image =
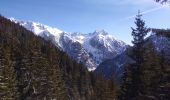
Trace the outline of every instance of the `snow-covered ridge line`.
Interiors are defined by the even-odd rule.
[[[39,32],[40,34],[42,31],[46,31],[45,30],[50,32],[54,34],[52,35],[57,35],[57,33],[61,33],[64,31],[59,30],[61,29],[51,27],[40,23],[39,22],[27,21],[23,21],[16,19],[12,17],[10,18],[9,19],[13,22],[18,23],[23,26],[29,30],[34,31],[32,32],[36,33],[37,36]]]
[[[62,31],[57,28],[53,28],[49,26],[34,22],[30,21],[23,21],[17,20],[14,18],[8,18],[12,21],[16,23],[18,23],[22,26],[31,31],[35,34],[44,38],[47,40],[51,40],[54,44],[62,50],[66,52],[73,58],[78,62],[80,62],[84,64],[88,69],[90,71],[91,71],[95,70],[100,63],[107,59],[110,59],[121,53],[126,50],[127,45],[123,42],[114,38],[113,36],[108,34],[106,31],[102,30],[97,30],[91,33],[85,34],[78,32],[74,32],[70,33]]]

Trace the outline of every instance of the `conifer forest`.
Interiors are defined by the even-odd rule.
[[[85,34],[77,32],[78,33],[72,33],[61,31],[39,23],[30,22],[26,22],[9,18],[4,15],[0,15],[0,100],[170,100],[170,29],[162,27],[163,28],[156,28],[149,26],[151,22],[147,21],[147,13],[161,9],[166,6],[169,7],[170,1],[168,0],[152,0],[155,4],[163,6],[158,8],[149,10],[145,12],[138,11],[138,13],[133,17],[134,25],[129,26],[132,40],[130,45],[122,41],[117,40],[104,31],[96,31],[93,33]],[[92,26],[94,23],[88,23],[88,27]],[[120,1],[115,1],[117,5]],[[70,16],[70,20],[74,18]],[[126,20],[132,17],[127,17]],[[167,23],[170,23],[168,18]],[[120,25],[119,28],[124,27]],[[69,22],[76,25],[75,23]]]

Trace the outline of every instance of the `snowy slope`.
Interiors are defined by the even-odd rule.
[[[152,42],[153,46],[154,45],[156,51],[157,49],[157,52],[159,52],[163,51],[164,52],[167,59],[170,59],[170,37],[169,37],[162,35],[157,35],[156,33],[152,33],[152,34],[148,39],[147,38],[148,42]]]
[[[17,20],[13,18],[10,18],[10,20],[16,23],[18,23],[27,29],[31,31],[36,35],[38,35],[44,37],[45,39],[49,39],[53,40],[53,41],[57,46],[61,47],[61,45],[59,41],[59,39],[62,33],[62,31],[56,28],[49,27],[49,26],[34,22],[30,21],[23,21]]]
[[[114,58],[116,55],[122,53],[126,48],[127,47],[125,43],[121,41],[116,40],[113,36],[109,35],[108,33],[103,30],[99,31],[96,31],[92,33],[86,34],[75,34],[71,35],[73,36],[72,38],[78,42],[82,44],[82,45],[85,49],[86,50],[88,51],[93,59],[96,63],[98,65],[105,60],[108,59]]]
[[[128,51],[126,51],[116,57],[112,59],[107,60],[103,62],[99,65],[95,71],[95,73],[100,74],[101,74],[106,78],[111,79],[113,76],[117,78],[117,80],[120,80],[123,72],[124,66],[124,65],[135,62],[128,56],[126,52],[130,52],[132,51],[132,47],[129,47]],[[157,33],[152,32],[152,33],[145,41],[145,45],[147,48],[148,44],[152,43],[156,51],[159,53],[162,51],[164,51],[165,57],[167,61],[170,60],[170,37],[168,37],[164,35],[160,34],[161,35],[157,35]],[[169,32],[170,34],[170,31]]]
[[[56,28],[49,27],[49,26],[34,22],[30,21],[23,21],[17,20],[13,18],[10,18],[10,20],[16,23],[18,23],[27,29],[31,31],[37,35],[42,37],[46,39],[47,40],[51,40],[57,47],[66,52],[73,58],[77,61],[77,62],[82,63],[87,67],[89,71],[92,71],[96,69],[99,64],[108,59],[112,59],[113,58],[117,55],[125,51],[125,50],[127,46],[124,42],[117,40],[112,36],[103,30],[99,31],[94,31],[93,33],[85,34],[77,32],[71,33],[64,32]]]

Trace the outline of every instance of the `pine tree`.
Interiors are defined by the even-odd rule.
[[[68,95],[67,89],[66,86],[64,79],[64,77],[63,77],[61,72],[59,68],[60,67],[54,66],[52,67],[54,67],[52,73],[53,71],[52,75],[51,80],[52,78],[52,88],[53,86],[52,91],[52,97],[53,99],[62,100],[67,100],[69,98]]]
[[[49,93],[51,84],[49,80],[50,80],[48,74],[49,76],[51,72],[50,70],[50,66],[48,62],[47,61],[40,52],[34,52],[34,53],[31,59],[32,59],[33,66],[30,68],[31,72],[31,83],[33,91],[33,97],[31,98],[35,98],[39,100],[40,99],[48,99],[50,98],[50,94]]]
[[[11,58],[10,54],[11,56],[10,48],[7,47],[6,49],[5,46],[2,48],[5,48],[5,50],[0,47],[1,48],[0,53],[0,95],[1,99],[5,100],[9,99],[8,100],[10,99],[11,100],[17,99],[18,95],[17,89],[16,84],[17,86],[16,75],[14,68],[12,64]]]
[[[140,98],[147,99],[154,99],[154,98],[156,99],[158,95],[156,91],[157,91],[161,77],[161,68],[157,54],[155,51],[153,46],[151,42],[148,46],[147,44],[147,50],[145,50],[144,58],[144,62],[142,63],[141,74],[140,76],[141,80],[141,89],[142,87]]]
[[[18,24],[12,22],[4,17],[0,16],[0,99],[9,100],[56,100],[106,100],[112,100],[114,97],[114,87],[113,82],[107,81],[102,77],[95,77],[81,64],[76,63],[76,61],[72,60],[66,53],[59,50],[53,45],[51,41],[47,41],[40,37],[35,35]]]
[[[160,100],[169,100],[170,98],[170,79],[169,81],[170,77],[170,64],[168,64],[168,62],[166,61],[168,61],[165,57],[165,52],[163,50],[159,53],[161,54],[157,56],[159,56],[159,61],[161,69],[160,82],[159,81],[158,92],[157,90],[158,94],[157,92],[158,95],[157,95]]]
[[[145,50],[144,45],[144,41],[145,37],[149,31],[149,30],[145,25],[145,23],[141,18],[142,15],[141,15],[139,10],[137,17],[136,15],[136,22],[135,20],[136,28],[137,29],[132,28],[132,33],[133,39],[132,43],[134,44],[133,51],[133,57],[132,57],[135,62],[136,63],[132,65],[134,65],[132,69],[132,75],[133,73],[132,79],[133,89],[132,91],[134,96],[132,97],[134,98],[138,98],[141,94],[142,89],[141,86],[142,85],[141,80],[142,80],[140,76],[141,72],[142,64],[144,62],[144,58],[143,58]]]
[[[116,80],[115,82],[114,78],[110,79],[112,80],[107,80],[107,84],[104,86],[106,87],[105,91],[106,99],[104,100],[115,100],[116,94],[117,90],[116,92],[117,88],[116,90],[116,82],[115,84]]]
[[[67,88],[66,80],[63,73],[64,73],[63,69],[59,67],[61,66],[58,64],[60,60],[56,58],[57,59],[53,59],[54,61],[53,62],[57,62],[57,63],[53,63],[55,64],[51,65],[52,67],[52,73],[53,71],[52,75],[51,79],[52,77],[53,89],[54,91],[52,93],[55,99],[60,100],[65,100],[69,99],[68,86]]]
[[[118,97],[119,100],[127,100],[131,99],[132,95],[133,97],[132,88],[133,88],[132,83],[132,63],[131,65],[127,64],[128,65],[125,65],[123,74],[122,81],[121,89],[120,93]]]
[[[154,1],[159,2],[163,4],[164,3],[170,2],[170,0],[156,0]]]
[[[145,26],[145,22],[141,19],[142,15],[141,16],[140,11],[138,11],[138,14],[135,19],[136,28],[134,29],[135,28],[131,28],[132,30],[133,41],[132,42],[134,46],[133,51],[133,58],[136,62],[137,64],[141,64],[143,61],[144,45],[144,39],[147,34],[148,33],[150,29],[149,29]]]
[[[149,29],[145,26],[145,22],[141,19],[142,16],[139,10],[138,14],[135,19],[136,28],[131,28],[132,30],[133,41],[132,42],[134,46],[133,45],[132,54],[130,56],[135,62],[135,63],[127,65],[127,68],[125,68],[123,78],[123,83],[120,98],[122,100],[136,99],[139,100],[142,90],[141,85],[142,87],[142,81],[141,77],[142,71],[141,73],[142,65],[143,61],[144,63],[144,51],[145,53],[144,41],[145,37],[149,31]]]

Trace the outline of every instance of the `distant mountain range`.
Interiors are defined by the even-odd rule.
[[[116,97],[116,91],[117,86],[114,82],[114,80],[107,80],[100,76],[96,77],[93,73],[89,72],[82,64],[78,64],[76,61],[69,57],[69,56],[66,52],[62,51],[58,48],[56,46],[60,46],[60,44],[53,45],[52,41],[48,41],[44,39],[57,40],[56,37],[50,34],[46,31],[47,26],[41,27],[44,31],[38,30],[41,35],[46,37],[45,39],[41,37],[36,35],[22,26],[11,21],[0,15],[0,100],[114,100]],[[74,51],[81,46],[75,44]],[[34,30],[35,27],[31,28]],[[32,25],[37,25],[36,23]],[[60,30],[54,29],[56,31]],[[67,43],[72,43],[71,41]],[[48,28],[49,30],[52,28]]]
[[[128,49],[121,54],[117,56],[112,59],[107,60],[101,63],[98,67],[94,72],[98,74],[102,74],[105,78],[110,79],[114,76],[115,77],[119,80],[119,78],[120,80],[124,69],[125,64],[131,63],[135,62],[127,55],[127,52],[131,52],[133,47],[129,47]],[[155,49],[158,53],[161,53],[163,50],[166,59],[169,63],[170,59],[170,31],[165,30],[157,29],[157,31],[155,31],[153,30],[151,34],[148,38],[146,38],[145,42],[145,46],[148,47],[148,44],[151,43],[152,43]],[[168,35],[165,34],[167,33]]]
[[[103,30],[95,31],[91,33],[86,34],[78,32],[74,32],[70,33],[62,31],[56,28],[53,28],[49,26],[34,22],[30,21],[23,21],[17,20],[13,18],[10,18],[10,20],[21,25],[35,34],[44,38],[44,39],[52,41],[55,45],[63,51],[64,51],[71,57],[76,61],[85,65],[89,71],[93,71],[98,74],[102,74],[105,78],[109,79],[113,77],[113,76],[117,78],[118,80],[121,78],[123,70],[125,64],[129,63],[133,63],[133,61],[127,54],[127,50],[131,50],[132,47],[131,47],[122,41],[116,39],[111,35],[110,35],[105,31]],[[162,31],[157,29],[153,29],[152,33],[146,40],[146,45],[147,47],[147,43],[151,42],[154,46],[156,51],[161,52],[162,50],[165,52],[166,58],[170,58],[170,37],[166,35],[161,33]],[[163,33],[168,33],[167,30],[164,30]]]
[[[88,34],[85,34],[77,32],[70,33],[62,31],[56,28],[49,27],[49,26],[34,22],[28,21],[23,21],[17,20],[13,18],[10,18],[10,20],[21,25],[27,29],[31,31],[35,34],[44,38],[44,39],[52,41],[57,47],[66,52],[74,59],[78,62],[84,64],[90,72],[96,69],[98,65],[102,63],[104,61],[110,59],[112,59],[118,55],[124,52],[128,46],[127,44],[122,41],[116,39],[105,31],[104,30],[96,31],[93,32]]]

